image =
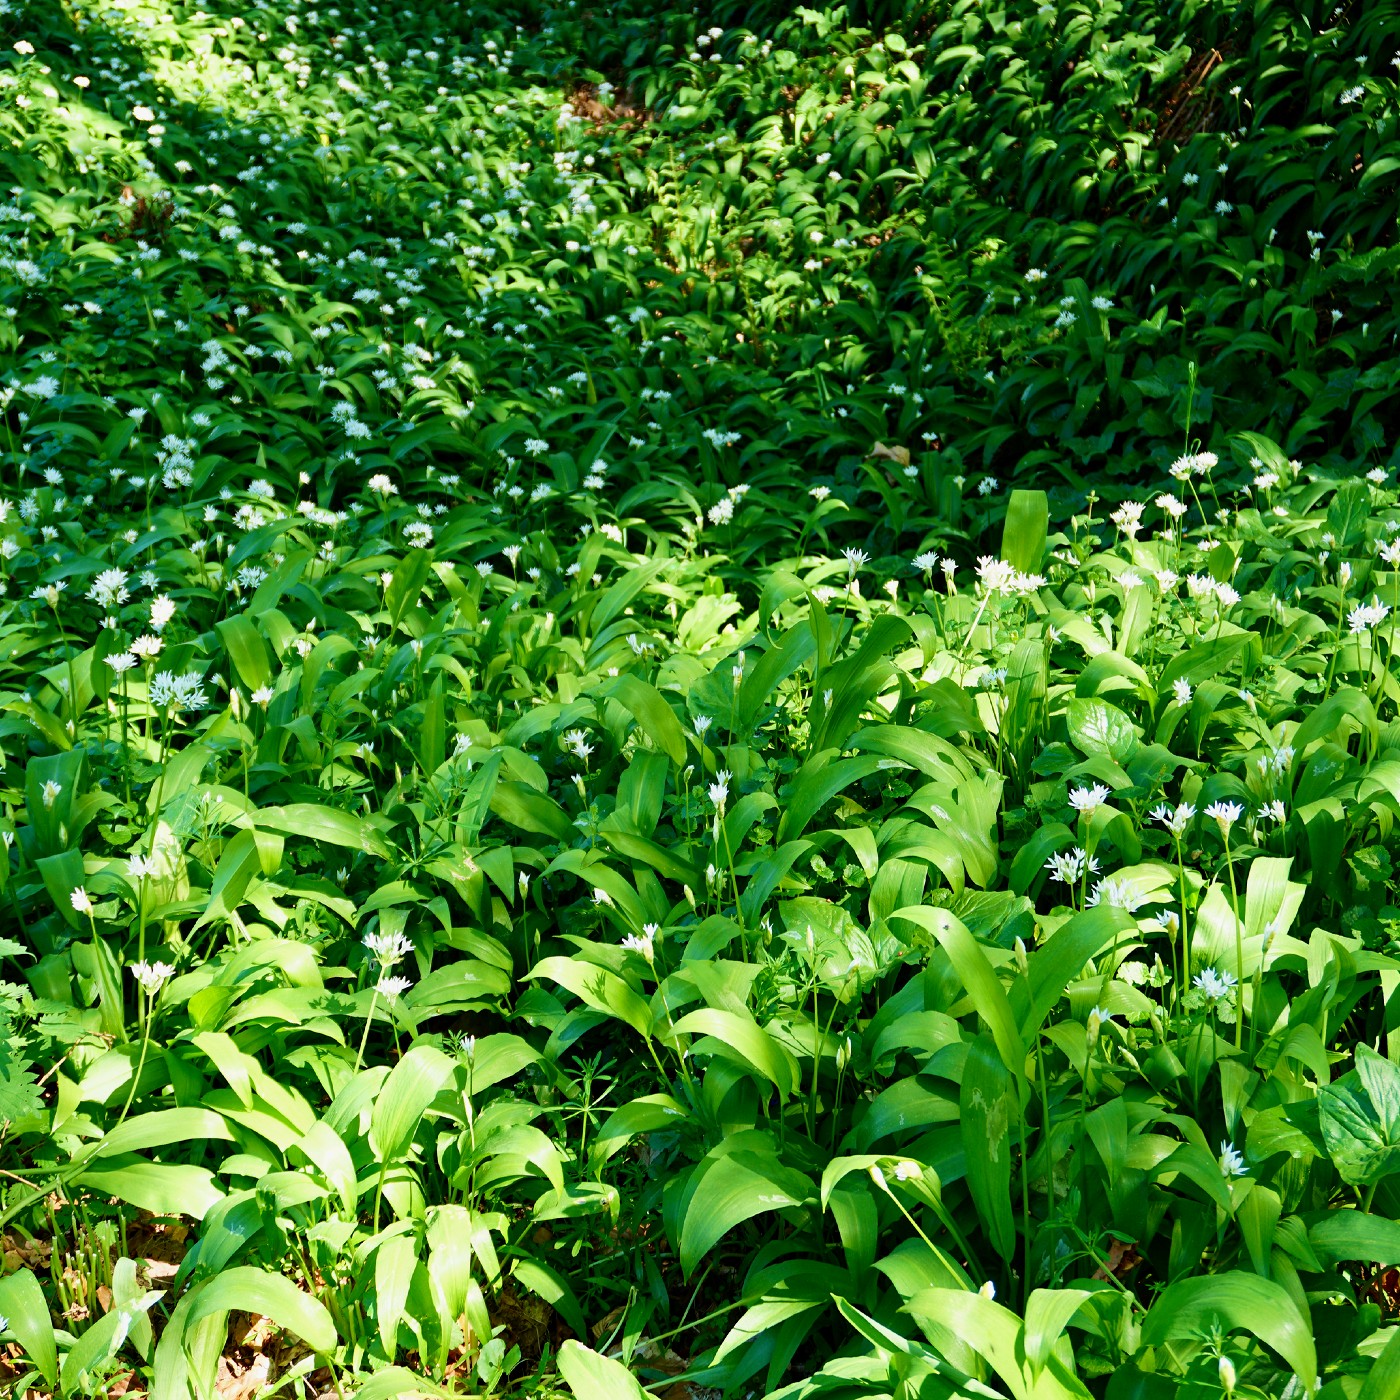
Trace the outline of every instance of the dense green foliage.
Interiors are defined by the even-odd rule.
[[[931,0],[834,6],[498,5],[0,0],[0,407],[0,1371],[14,1393],[177,1399],[468,1394],[898,1400],[1400,1395],[1400,940],[1394,823],[1400,815],[1400,508],[1395,487],[1397,4]]]

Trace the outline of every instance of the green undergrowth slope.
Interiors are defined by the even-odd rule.
[[[177,3],[0,0],[0,1389],[17,1396],[232,1400],[471,1395],[687,1400],[1142,1400],[1223,1396],[1388,1400],[1400,1395],[1400,851],[1400,508],[1396,488],[1400,4],[1328,0],[820,5]]]

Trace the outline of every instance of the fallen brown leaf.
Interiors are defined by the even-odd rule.
[[[1110,1241],[1107,1272],[1102,1266],[1092,1275],[1095,1280],[1108,1281],[1110,1274],[1121,1281],[1129,1273],[1140,1264],[1141,1258],[1134,1243],[1121,1241],[1115,1238]]]
[[[906,467],[910,464],[911,456],[909,449],[902,446],[888,446],[880,442],[876,442],[869,455],[873,457],[886,459],[894,462],[902,467]]]
[[[258,1351],[262,1350],[276,1330],[276,1325],[268,1316],[249,1316],[243,1325],[236,1324],[231,1330],[231,1334],[236,1344]]]
[[[240,1367],[236,1361],[226,1356],[220,1356],[215,1392],[219,1400],[249,1400],[269,1382],[271,1364],[270,1359],[266,1354],[258,1354],[246,1369]]]

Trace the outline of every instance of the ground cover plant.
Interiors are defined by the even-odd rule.
[[[1395,824],[1400,812],[1397,209],[1400,7],[1389,3],[922,0],[844,5],[297,3],[0,0],[0,407],[0,1388],[38,1397],[781,1396],[793,1400],[1221,1396],[1381,1400],[1400,1395],[1400,947]]]

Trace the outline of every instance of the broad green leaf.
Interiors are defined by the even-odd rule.
[[[242,900],[254,875],[274,873],[281,862],[283,841],[279,833],[245,829],[236,833],[224,847],[210,887],[209,900],[195,927],[200,928],[232,913]]]
[[[1040,571],[1047,543],[1049,512],[1048,497],[1044,491],[1018,489],[1011,492],[1008,502],[1002,537],[1001,558],[1023,573],[1034,574]]]
[[[25,1353],[30,1363],[40,1372],[51,1387],[56,1384],[58,1376],[57,1348],[47,1302],[33,1272],[27,1268],[21,1268],[0,1279],[0,1314],[8,1319],[10,1331]]]
[[[912,1341],[867,1315],[841,1296],[833,1296],[833,1305],[858,1333],[875,1346],[898,1355],[919,1356],[927,1354],[925,1346]]]
[[[1367,1186],[1400,1171],[1400,1068],[1361,1043],[1356,1047],[1354,1070],[1317,1093],[1322,1135],[1328,1151],[1343,1179],[1354,1185]]]
[[[1076,697],[1070,701],[1066,711],[1066,725],[1071,741],[1086,755],[1103,755],[1121,764],[1129,758],[1138,743],[1138,733],[1130,718],[1121,710],[1101,699]]]
[[[216,627],[240,680],[252,692],[270,684],[273,675],[266,642],[250,617],[244,612],[218,621]]]
[[[753,1131],[733,1135],[710,1152],[689,1174],[676,1209],[679,1223],[679,1256],[683,1272],[688,1278],[705,1255],[730,1229],[758,1215],[799,1206],[816,1195],[811,1182],[800,1172],[782,1164],[773,1153],[771,1141],[763,1134]]]
[[[80,919],[71,901],[72,893],[84,883],[85,869],[82,855],[76,850],[68,850],[37,860],[36,866],[53,904],[64,921],[74,928],[82,928],[86,921]]]
[[[1354,1209],[1334,1209],[1325,1213],[1306,1217],[1308,1243],[1319,1261],[1328,1266],[1334,1266],[1348,1260],[1360,1260],[1389,1267],[1400,1259],[1400,1221]]]
[[[1069,1288],[1048,1289],[1040,1288],[1032,1291],[1026,1302],[1024,1325],[1024,1348],[1031,1375],[1036,1376],[1044,1369],[1057,1342],[1067,1326],[1085,1302],[1094,1296],[1089,1290]]]
[[[1359,480],[1347,480],[1339,486],[1328,509],[1326,518],[1328,530],[1337,548],[1344,550],[1351,549],[1364,534],[1366,520],[1371,510],[1370,490],[1366,482]]]
[[[637,596],[653,582],[669,561],[662,559],[635,565],[625,571],[619,579],[600,594],[589,616],[589,624],[595,636],[624,610]]]
[[[572,992],[595,1010],[622,1020],[644,1037],[652,1034],[652,1013],[647,1003],[620,977],[602,968],[577,962],[565,957],[545,958],[530,971],[528,977],[549,979]]]
[[[414,1136],[427,1108],[453,1074],[456,1067],[455,1061],[431,1045],[420,1043],[412,1046],[393,1068],[375,1100],[369,1135],[370,1146],[380,1162],[391,1163],[403,1156]]]
[[[1125,942],[1136,935],[1136,921],[1131,914],[1108,904],[1100,904],[1074,915],[1056,930],[1029,959],[1026,976],[1014,982],[1008,993],[1009,1004],[1027,1041],[1032,1041],[1069,984],[1078,977],[1086,963],[1121,940]]]
[[[1257,1183],[1239,1206],[1236,1215],[1254,1271],[1264,1278],[1271,1277],[1271,1261],[1276,1229],[1281,1213],[1281,1202],[1278,1193]]]
[[[338,1195],[346,1218],[353,1218],[359,1191],[354,1162],[346,1145],[340,1136],[325,1121],[317,1121],[294,1145],[292,1150],[300,1153],[319,1170]]]
[[[1357,1400],[1400,1400],[1400,1329],[1391,1327],[1388,1340],[1366,1376],[1357,1395]]]
[[[200,1219],[224,1196],[209,1169],[181,1163],[151,1163],[135,1156],[87,1166],[75,1179],[75,1184],[86,1187],[99,1195],[111,1196],[156,1215],[183,1216]]]
[[[984,1034],[972,1042],[963,1071],[959,1100],[963,1146],[967,1162],[967,1181],[978,1213],[997,1253],[1009,1263],[1015,1251],[1017,1240],[1010,1197],[1014,1130],[1021,1116],[1016,1079],[1003,1063],[993,1040]]]
[[[685,764],[687,753],[687,741],[679,720],[670,705],[657,689],[634,675],[625,674],[610,683],[606,692],[616,699],[632,714],[638,725],[656,747],[679,766]]]
[[[489,809],[502,819],[524,831],[545,835],[561,843],[570,842],[577,833],[572,821],[558,804],[546,795],[535,791],[521,783],[497,781],[489,793]]]
[[[98,1319],[76,1340],[63,1359],[60,1375],[61,1392],[65,1395],[93,1393],[91,1388],[78,1392],[78,1387],[91,1387],[129,1338],[136,1312],[145,1312],[163,1295],[157,1291],[150,1291],[126,1307],[116,1307]]]
[[[614,1110],[595,1133],[589,1150],[590,1162],[595,1167],[606,1161],[627,1145],[631,1138],[639,1134],[670,1128],[689,1117],[687,1111],[669,1094],[655,1094],[641,1097]]]
[[[571,1339],[565,1341],[558,1354],[558,1369],[577,1400],[648,1400],[648,1396],[633,1375],[622,1365],[593,1351],[575,1340]]]
[[[251,1266],[241,1266],[227,1270],[201,1286],[191,1305],[187,1320],[190,1326],[204,1318],[221,1317],[233,1311],[265,1316],[303,1341],[316,1352],[326,1354],[333,1352],[337,1342],[337,1333],[330,1315],[322,1303],[297,1287],[290,1279]]]
[[[288,835],[300,836],[386,858],[391,854],[382,837],[365,819],[339,809],[304,802],[282,807],[260,807],[253,815],[254,824]]]
[[[94,1159],[197,1141],[233,1140],[234,1136],[222,1115],[204,1108],[186,1107],[148,1112],[129,1118],[106,1134],[87,1151],[87,1159]]]
[[[356,1400],[421,1400],[426,1400],[430,1397],[451,1397],[456,1393],[416,1371],[404,1367],[392,1366],[376,1372],[355,1391]]]
[[[513,1278],[525,1289],[548,1302],[559,1314],[571,1329],[585,1335],[588,1330],[582,1311],[567,1280],[553,1268],[537,1259],[522,1257],[515,1261],[511,1270]]]
[[[386,590],[384,606],[389,615],[391,628],[397,628],[407,613],[417,602],[420,593],[432,571],[432,552],[421,549],[413,549],[408,551],[395,569],[390,584]]]
[[[1175,1339],[1200,1340],[1215,1330],[1223,1333],[1248,1332],[1278,1353],[1302,1381],[1305,1392],[1310,1392],[1316,1379],[1317,1361],[1310,1322],[1300,1314],[1291,1294],[1277,1283],[1236,1270],[1181,1280],[1168,1286],[1155,1300],[1142,1324],[1143,1342],[1156,1347]]]
[[[756,1069],[778,1089],[780,1099],[785,1100],[791,1095],[798,1081],[799,1071],[795,1058],[749,1016],[714,1008],[703,1008],[688,1014],[675,1023],[671,1030],[674,1035],[698,1035],[710,1038],[692,1046],[691,1052],[698,1055],[708,1053],[723,1055],[732,1052],[744,1062]]]
[[[392,1360],[397,1353],[397,1334],[417,1262],[416,1242],[412,1233],[400,1232],[385,1239],[375,1251],[375,1315],[381,1344],[387,1357]]]
[[[840,792],[854,783],[880,770],[888,762],[872,755],[845,759],[833,758],[834,750],[826,750],[810,759],[800,771],[790,790],[778,833],[779,841],[790,841],[800,837],[816,814]]]
[[[1012,1394],[1027,1400],[1086,1400],[1091,1393],[1049,1353],[1043,1369],[1032,1379],[1030,1358],[1021,1321],[1010,1310],[981,1293],[939,1288],[923,1290],[908,1302],[907,1310],[920,1319],[940,1350],[948,1350],[965,1343],[985,1358],[998,1378]]]
[[[1184,680],[1194,687],[1228,670],[1250,643],[1250,633],[1237,632],[1210,638],[1179,653],[1168,662],[1157,682],[1158,695],[1170,696],[1173,684],[1179,680]]]
[[[1005,992],[991,965],[965,925],[945,909],[908,906],[895,912],[891,917],[915,923],[932,934],[947,954],[979,1014],[988,1024],[1004,1065],[1019,1080],[1024,1080],[1026,1052]]]

